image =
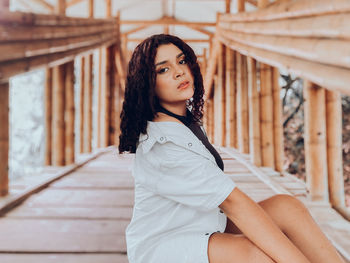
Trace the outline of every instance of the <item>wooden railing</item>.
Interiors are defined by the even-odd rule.
[[[312,201],[329,202],[345,216],[350,219],[349,209],[345,207],[342,154],[342,129],[341,94],[350,94],[350,6],[350,2],[346,0],[329,1],[325,0],[286,0],[267,5],[267,1],[258,0],[259,9],[252,12],[244,12],[244,1],[238,1],[239,14],[219,14],[211,55],[206,73],[205,84],[207,104],[209,115],[207,119],[207,129],[215,144],[237,148],[243,153],[249,153],[254,164],[258,166],[267,166],[282,172],[283,153],[282,112],[279,82],[279,69],[283,69],[304,79],[305,117],[305,151],[307,184]]]
[[[92,151],[92,133],[93,125],[97,125],[97,147],[105,147],[116,144],[119,137],[119,117],[124,89],[125,63],[120,45],[120,29],[119,16],[112,17],[110,0],[106,1],[106,19],[93,19],[93,0],[89,0],[89,18],[74,18],[65,16],[65,0],[57,0],[56,14],[48,15],[8,11],[8,0],[0,0],[0,118],[1,122],[0,137],[0,197],[9,193],[8,167],[9,137],[9,77],[38,68],[46,67],[45,97],[45,165],[63,166],[75,163],[75,109],[79,109],[80,129],[80,153],[88,153]],[[98,65],[98,102],[97,123],[92,123],[93,58],[92,53],[99,48]],[[74,61],[77,57],[81,60],[80,75],[80,104],[75,106],[74,97]]]

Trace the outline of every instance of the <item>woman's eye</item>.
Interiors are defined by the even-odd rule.
[[[169,69],[167,68],[160,68],[162,69],[158,70],[158,73],[162,74],[160,73],[164,73]]]
[[[186,64],[186,60],[184,59],[183,59],[178,62],[181,64]]]

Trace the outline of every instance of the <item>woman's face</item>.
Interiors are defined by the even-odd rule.
[[[156,83],[155,92],[162,106],[170,106],[170,108],[179,105],[185,105],[186,101],[192,97],[194,93],[194,86],[193,77],[187,64],[185,56],[181,50],[176,46],[172,44],[166,44],[158,47],[155,59],[156,73]]]

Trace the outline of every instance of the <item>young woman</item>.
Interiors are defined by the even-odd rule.
[[[223,162],[219,155],[207,139],[201,121],[203,114],[203,82],[196,56],[191,48],[179,38],[169,35],[161,34],[149,37],[137,46],[129,63],[124,101],[121,116],[121,131],[119,149],[120,153],[127,152],[136,153],[132,171],[135,182],[135,200],[132,219],[126,230],[127,253],[130,263],[262,263],[266,262],[301,263],[333,263],[344,262],[315,222],[304,205],[294,197],[286,195],[277,195],[261,202],[256,203],[241,191],[236,185],[223,171]]]

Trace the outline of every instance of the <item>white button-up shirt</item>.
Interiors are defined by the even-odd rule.
[[[218,207],[237,185],[218,167],[213,156],[189,128],[179,122],[155,122],[147,121],[147,134],[140,134],[132,170],[135,183],[135,190],[133,214],[132,219],[126,230],[127,252],[130,263],[149,263],[155,253],[166,253],[156,249],[164,241],[182,236],[192,238],[194,243],[213,232],[224,232],[227,218]]]

